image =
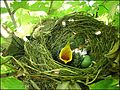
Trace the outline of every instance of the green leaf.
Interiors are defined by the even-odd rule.
[[[114,15],[113,20],[113,24],[112,22],[113,26],[115,26],[119,28],[119,19],[120,13],[118,13]]]
[[[6,89],[11,90],[16,89],[17,90],[21,89],[22,90],[26,90],[25,86],[23,82],[13,77],[8,77],[4,78],[0,78],[1,84],[1,89]]]
[[[1,13],[7,13],[8,12],[6,8],[4,7],[0,7]]]
[[[23,39],[20,38],[14,35],[13,34],[11,44],[10,45],[7,51],[8,51],[8,55],[15,56],[19,55],[23,55],[24,53],[24,43]]]
[[[84,5],[83,6],[79,11],[85,11],[86,12],[90,10],[92,8],[90,7],[86,4]]]
[[[98,10],[100,4],[101,6],[103,2],[104,1],[96,1],[91,7],[89,11],[87,12],[94,15],[95,15]]]
[[[6,38],[5,38],[1,36],[0,38],[1,40],[0,48],[1,46],[1,52],[9,47],[9,46],[11,42],[11,38],[10,37]]]
[[[71,4],[73,6],[78,6],[86,4],[83,0],[83,2],[78,1],[74,1],[74,2],[69,1],[68,3],[67,1],[67,4]]]
[[[16,11],[17,9],[22,8],[28,9],[29,5],[27,2],[28,1],[24,1],[18,2],[14,1],[14,2],[10,4],[10,6],[12,9]]]
[[[67,3],[73,6],[71,7],[73,8],[69,8],[72,9],[72,13],[73,12],[86,11],[86,12],[91,8],[86,4],[87,3],[83,1],[83,2],[78,1],[71,2],[71,1]],[[69,9],[68,8],[68,10],[69,10]]]
[[[98,11],[98,15],[100,16],[106,13],[108,13],[108,11],[106,7],[102,5],[100,5]]]
[[[102,1],[97,1],[91,6],[94,7],[98,7],[99,5],[103,5],[105,1],[100,0]]]
[[[15,32],[15,30],[16,30],[12,21],[7,21],[4,23],[3,24],[13,32]]]
[[[23,24],[23,25],[31,22],[30,21],[29,19],[30,19],[29,11],[21,8],[17,10],[15,14],[17,18],[16,17],[16,21],[21,25]]]
[[[7,42],[5,38],[1,37],[0,36],[1,41],[0,39],[1,43],[1,44],[5,44]]]
[[[91,9],[90,8],[85,2],[76,1],[74,2],[69,1],[69,2],[66,3],[72,5],[71,8],[66,9],[68,10],[63,10],[59,11],[55,9],[50,10],[53,12],[50,13],[50,17],[63,17],[63,16],[73,12],[86,11],[86,12]],[[54,2],[53,5],[54,7]],[[59,3],[59,2],[58,1],[58,3]],[[56,5],[56,7],[57,7],[57,6]],[[81,7],[82,7],[82,8],[81,9]],[[57,13],[57,14],[56,15],[56,13]]]
[[[117,1],[107,1],[106,5],[105,5],[108,10],[108,19],[111,19],[109,18],[113,19],[113,17],[115,14],[117,10],[116,11],[117,7],[117,5],[120,3]]]
[[[35,24],[39,22],[40,21],[40,17],[38,16],[39,17],[35,16],[31,16],[29,12],[31,11],[27,10],[20,8],[22,9],[18,9],[15,14],[17,18],[16,17],[16,21],[20,24],[18,25],[22,25],[31,24],[29,23]],[[22,13],[22,14],[21,15],[21,13]]]
[[[110,78],[107,79],[103,80],[102,80],[96,83],[91,84],[90,87],[91,90],[102,89],[114,89],[114,90],[118,89],[117,84],[119,84],[119,80],[114,79]]]
[[[0,70],[1,74],[5,74],[8,73],[6,74],[16,71],[13,69],[13,65],[11,64],[12,56],[5,56],[7,57],[0,56],[1,68]]]
[[[111,10],[113,7],[114,6],[115,6],[119,5],[119,1],[106,1],[105,5],[107,9],[111,12]]]
[[[52,8],[52,9],[56,9],[56,10],[60,8],[61,6],[62,8],[62,4],[65,2],[63,1],[53,1]]]
[[[7,57],[0,56],[1,65],[9,61],[10,61],[11,57],[12,56],[5,56]]]
[[[1,71],[0,69],[1,74],[6,74],[11,73],[16,71],[14,69],[9,66],[11,65],[7,66],[9,65],[1,65]]]
[[[47,1],[43,2],[38,1],[36,2],[30,6],[29,5],[29,10],[34,11],[43,11],[48,12],[49,8],[49,3],[51,2]]]
[[[59,18],[64,16],[65,14],[66,16],[66,12],[65,11],[59,12],[61,11],[54,11],[47,17],[51,18],[55,17],[53,18],[58,18],[59,16]],[[56,14],[57,12],[57,16]]]
[[[104,1],[99,3],[97,2],[96,1],[97,4],[95,8],[98,8],[98,15],[100,16],[106,13],[108,13],[108,19],[113,18],[113,16],[114,16],[116,12],[116,8],[119,3],[118,1]],[[92,5],[95,6],[95,5],[96,4]]]
[[[40,18],[36,16],[30,16],[29,21],[33,24],[38,24],[40,22]]]

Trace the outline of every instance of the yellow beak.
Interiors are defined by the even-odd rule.
[[[70,43],[68,42],[65,46],[65,47],[61,49],[59,56],[60,60],[62,60],[65,64],[71,61],[72,59],[72,51],[70,47]]]

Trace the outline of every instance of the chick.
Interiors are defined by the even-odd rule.
[[[72,60],[72,51],[70,47],[70,43],[68,41],[64,48],[62,48],[59,54],[59,59],[65,63],[66,64]]]

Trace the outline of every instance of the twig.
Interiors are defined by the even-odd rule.
[[[30,80],[30,81],[32,85],[36,90],[40,90],[39,86],[32,80]]]
[[[22,64],[23,63],[21,63],[12,56],[11,56],[16,63],[23,69],[24,73],[27,73],[28,74],[27,70],[25,68]]]
[[[50,13],[52,6],[54,0],[51,0],[50,6],[48,12],[49,15]]]
[[[12,21],[15,28],[15,31],[17,31],[17,25],[14,17],[14,13],[12,12],[11,11],[6,0],[3,0],[5,4],[7,9]],[[18,45],[22,47],[20,43],[16,40],[17,39],[13,37],[13,38],[15,41],[15,43],[16,41]],[[14,33],[10,33],[13,35],[14,35]]]
[[[17,25],[12,12],[11,11],[6,0],[3,0],[5,4],[9,14],[14,25],[15,29],[17,28]]]
[[[91,81],[86,83],[86,85],[93,83],[97,78],[102,69],[98,70],[98,72],[94,79]]]
[[[11,32],[7,30],[7,27],[4,27],[6,26],[2,24],[3,29],[9,34],[11,34]]]

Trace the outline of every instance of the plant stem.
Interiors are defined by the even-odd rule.
[[[50,13],[52,6],[54,0],[51,0],[50,6],[48,12],[49,15]]]
[[[86,83],[86,85],[93,83],[97,78],[99,74],[102,69],[99,69],[97,74],[93,80],[91,81]]]
[[[17,26],[16,21],[15,22],[14,16],[10,9],[6,0],[3,0],[7,9],[10,16],[16,30]]]

